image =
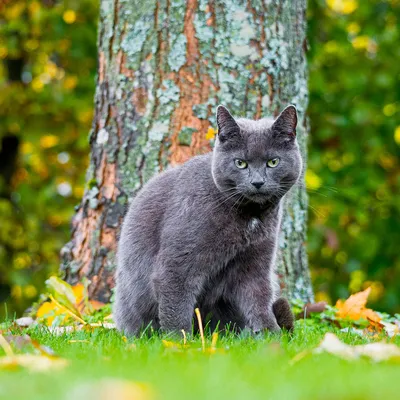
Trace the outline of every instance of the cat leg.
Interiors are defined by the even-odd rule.
[[[164,268],[162,274],[157,275],[152,279],[158,302],[158,317],[162,331],[179,333],[182,329],[190,333],[192,332],[192,319],[197,297],[200,292],[200,285],[197,279],[188,279],[187,274],[176,274],[172,268]]]
[[[116,298],[113,310],[113,314],[116,325],[119,330],[124,332],[125,335],[130,336],[137,335],[141,330],[149,327],[158,328],[157,313],[157,304],[150,291],[148,285],[143,283],[140,290],[134,286],[121,283],[116,294]]]
[[[289,303],[286,298],[281,297],[274,302],[272,308],[278,324],[282,329],[286,329],[288,332],[292,332],[294,328],[294,317]]]
[[[280,327],[278,324],[273,310],[274,292],[269,270],[268,258],[263,257],[262,254],[258,258],[256,249],[253,249],[240,258],[241,260],[235,269],[234,280],[231,280],[231,291],[232,301],[234,301],[244,318],[246,327],[251,329],[254,333],[258,333],[265,329],[274,332],[280,332]]]

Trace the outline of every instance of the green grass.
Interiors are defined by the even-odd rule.
[[[267,334],[262,338],[242,338],[232,335],[218,338],[217,348],[222,349],[214,354],[202,353],[200,337],[190,341],[190,348],[180,352],[165,348],[159,336],[124,341],[120,334],[112,330],[98,329],[93,332],[78,332],[57,337],[50,334],[43,328],[30,328],[28,333],[42,344],[49,346],[59,355],[69,360],[71,364],[64,369],[38,373],[20,369],[15,371],[0,371],[0,399],[41,399],[64,399],[83,400],[99,399],[98,394],[84,392],[81,386],[89,383],[95,386],[104,379],[117,378],[147,384],[153,391],[157,399],[202,399],[241,399],[393,399],[398,398],[400,391],[400,364],[393,362],[375,363],[365,359],[350,362],[325,354],[310,354],[293,363],[292,359],[299,353],[317,346],[328,329],[310,321],[297,321],[293,338],[285,334],[280,337]],[[367,343],[369,339],[346,333],[342,333],[329,328],[348,344]],[[209,347],[211,339],[208,335],[207,341]],[[84,340],[89,342],[70,342]]]

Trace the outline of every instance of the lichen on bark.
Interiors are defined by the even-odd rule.
[[[215,127],[214,110],[219,103],[226,105],[234,115],[255,118],[276,114],[289,103],[295,104],[299,112],[298,136],[305,161],[307,134],[305,112],[307,104],[307,80],[305,54],[305,0],[151,0],[140,2],[125,0],[101,0],[98,41],[99,51],[99,62],[93,126],[90,134],[91,158],[85,194],[74,218],[71,241],[62,249],[62,268],[68,280],[73,283],[85,275],[91,279],[90,294],[104,301],[110,298],[115,266],[115,253],[118,233],[128,202],[150,177],[170,165],[181,163],[193,156],[211,150],[212,142],[205,138],[209,127]],[[280,242],[281,253],[279,270],[284,289],[290,296],[310,300],[312,295],[305,248],[307,209],[307,198],[303,185],[293,189],[286,202]]]

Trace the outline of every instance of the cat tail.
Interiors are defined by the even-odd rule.
[[[281,329],[285,329],[289,332],[292,332],[294,328],[294,316],[291,310],[290,304],[286,298],[281,297],[276,300],[273,304],[272,308],[278,324]]]

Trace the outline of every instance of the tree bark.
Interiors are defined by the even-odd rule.
[[[74,283],[85,276],[91,280],[90,295],[103,301],[109,300],[112,292],[116,247],[119,230],[128,202],[151,176],[171,165],[182,163],[194,155],[212,150],[212,142],[206,136],[216,126],[214,113],[217,105],[221,103],[227,106],[234,115],[255,118],[277,114],[289,103],[296,105],[299,113],[298,136],[303,156],[306,161],[307,127],[305,117],[307,102],[307,78],[305,54],[306,0],[167,0],[135,2],[128,0],[101,0],[101,6],[98,38],[99,58],[97,85],[95,100],[96,111],[90,136],[91,158],[85,194],[73,220],[72,239],[62,250],[62,268],[68,281]],[[279,269],[283,288],[290,297],[308,300],[313,297],[308,269],[305,242],[306,238],[307,198],[304,188],[300,185],[292,190],[286,201],[280,246]]]

